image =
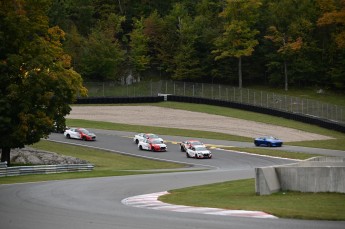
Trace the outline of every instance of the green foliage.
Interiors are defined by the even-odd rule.
[[[148,45],[149,40],[147,36],[145,36],[144,31],[144,20],[145,19],[142,18],[138,19],[133,19],[134,23],[134,27],[131,33],[130,34],[130,57],[132,66],[134,71],[138,73],[139,73],[145,70],[149,67],[150,59],[151,59],[149,55],[148,54],[149,50]]]
[[[253,27],[258,16],[258,10],[261,4],[261,1],[246,1],[228,0],[224,10],[220,15],[224,20],[224,31],[222,35],[216,38],[215,42],[216,50],[212,51],[212,53],[216,54],[215,60],[232,57],[239,59],[239,71],[238,75],[239,79],[239,88],[242,88],[242,56],[250,56],[254,51],[254,47],[259,43],[254,37],[260,32]]]
[[[36,1],[35,0],[22,2],[13,1],[5,3],[1,0],[0,27],[3,33],[0,33],[0,43],[3,44],[0,48],[0,121],[0,147],[3,151],[1,161],[8,160],[11,148],[22,147],[27,144],[32,144],[47,136],[53,128],[54,121],[64,122],[64,116],[70,112],[69,104],[75,100],[77,93],[85,94],[86,90],[82,85],[82,80],[79,74],[71,68],[71,58],[63,52],[62,43],[66,34],[57,26],[49,28],[47,13],[49,2],[44,0]]]
[[[232,83],[243,80],[245,84],[267,84],[273,86],[297,86],[302,87],[317,86],[327,88],[344,90],[344,19],[344,5],[342,0],[322,0],[318,1],[304,0],[297,2],[293,0],[272,1],[268,0],[256,1],[233,0],[221,1],[215,0],[181,1],[173,0],[161,1],[157,0],[145,1],[122,0],[118,1],[106,0],[52,0],[51,8],[49,12],[51,27],[58,25],[67,33],[63,49],[73,57],[73,66],[85,79],[102,80],[118,80],[130,73],[148,78],[161,77],[189,81]]]
[[[82,75],[90,79],[95,79],[100,81],[109,80],[113,80],[115,81],[120,79],[121,74],[120,74],[123,70],[122,66],[123,66],[125,58],[125,51],[121,49],[120,41],[114,37],[121,31],[121,24],[124,18],[114,14],[110,14],[106,21],[101,21],[98,25],[98,27],[93,29],[91,33],[81,49],[82,51],[79,68]]]

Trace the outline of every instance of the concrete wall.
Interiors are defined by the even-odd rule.
[[[277,173],[276,172],[274,167],[265,167],[261,168],[257,168],[255,169],[256,179],[256,187],[255,185],[256,194],[263,195],[267,195],[280,191],[281,188]]]
[[[255,168],[256,176],[256,193],[259,195],[268,195],[281,190],[284,191],[317,192],[334,192],[345,193],[345,157],[319,157],[297,163],[273,167]]]

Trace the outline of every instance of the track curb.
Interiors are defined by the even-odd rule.
[[[162,191],[164,192],[160,192],[135,196],[124,199],[121,202],[125,205],[133,207],[143,208],[155,210],[161,210],[177,212],[189,213],[193,213],[213,215],[228,216],[245,217],[260,218],[264,218],[277,219],[277,217],[260,211],[233,210],[221,209],[217,208],[201,207],[194,207],[182,205],[175,205],[162,202],[158,200],[159,197],[170,193],[166,191]]]

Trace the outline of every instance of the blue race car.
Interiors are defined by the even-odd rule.
[[[283,145],[283,141],[277,138],[270,136],[260,137],[255,139],[254,142],[255,146],[260,146],[277,147],[281,147]]]

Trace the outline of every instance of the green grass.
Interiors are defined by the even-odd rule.
[[[203,207],[208,207],[238,210],[245,210],[262,211],[283,218],[291,218],[321,220],[345,220],[345,194],[333,193],[311,193],[289,192],[281,192],[270,195],[262,196],[255,195],[255,179],[248,179],[246,180],[241,180],[187,188],[170,191],[171,195],[166,195],[159,198],[161,201],[173,204]]]
[[[310,99],[326,103],[337,105],[345,106],[345,95],[344,93],[327,90],[324,90],[324,93],[317,93],[317,90],[321,89],[319,88],[302,88],[304,89],[296,88],[291,88],[287,91],[284,90],[284,88],[278,88],[259,86],[251,86],[253,87],[249,87],[249,89],[258,90],[266,92],[270,92],[279,94],[284,95],[297,97],[306,99]]]
[[[33,145],[32,147],[43,150],[54,152],[61,154],[75,157],[86,160],[95,166],[93,171],[89,172],[62,173],[58,174],[38,175],[31,175],[8,177],[0,177],[0,184],[18,183],[27,182],[34,182],[52,180],[72,179],[81,178],[116,176],[131,175],[138,174],[155,173],[147,170],[155,170],[164,169],[166,172],[173,169],[186,167],[184,165],[180,164],[147,159],[136,157],[128,156],[108,151],[99,150],[90,148],[70,145],[52,142],[51,141],[41,140],[40,142]]]

